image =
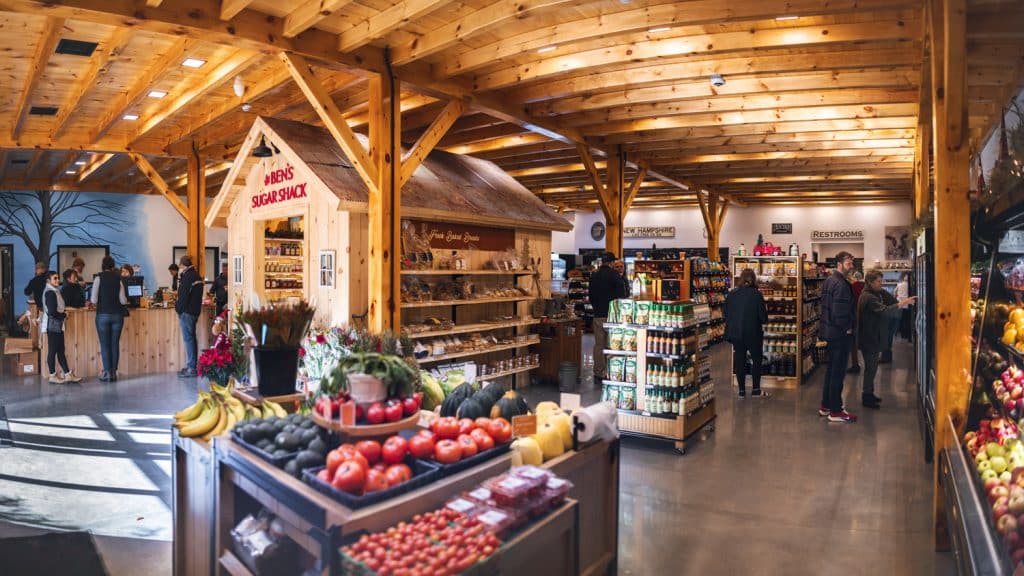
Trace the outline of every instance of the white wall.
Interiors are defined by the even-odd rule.
[[[571,253],[576,253],[576,234],[575,229],[565,232],[552,232],[551,243],[551,252],[560,254]],[[568,212],[561,215],[571,224],[575,225],[576,217],[576,212]]]
[[[910,202],[905,203],[808,206],[752,206],[744,208],[729,206],[719,245],[734,251],[742,241],[750,251],[755,244],[759,233],[764,234],[764,240],[787,248],[792,241],[798,243],[801,253],[811,253],[811,230],[837,230],[860,229],[864,230],[864,257],[869,264],[876,259],[884,261],[884,235],[886,226],[909,226],[913,220]],[[669,209],[633,209],[627,214],[625,226],[676,226],[676,239],[625,239],[625,248],[649,248],[654,242],[660,247],[704,247],[707,243],[703,220],[698,207]],[[575,249],[603,247],[604,241],[591,240],[590,229],[594,221],[604,221],[601,211],[577,213],[574,221]],[[771,223],[792,223],[793,235],[771,235],[771,233]],[[825,253],[822,258],[832,255]]]

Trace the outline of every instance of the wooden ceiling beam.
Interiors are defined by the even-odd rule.
[[[292,38],[313,27],[322,20],[340,11],[354,1],[352,0],[305,0],[297,6],[284,18],[283,35],[287,38]]]
[[[9,151],[5,150],[0,150],[0,181],[3,181],[6,177],[7,172],[9,167],[10,155]]]
[[[898,41],[912,42],[920,37],[921,21],[912,19],[904,20],[889,17],[878,21],[788,28],[781,27],[757,28],[746,31],[676,37],[669,36],[655,40],[640,41],[560,55],[557,50],[535,61],[482,74],[474,79],[474,85],[478,91],[491,91],[522,83],[574,74],[620,62],[639,62],[687,55],[714,54],[726,55],[730,52],[780,47],[819,46],[841,44]],[[444,76],[462,74],[457,65],[462,61],[455,57],[445,69]]]
[[[403,0],[340,33],[338,39],[338,50],[342,52],[350,52],[385,36],[401,27],[443,7],[454,0]]]
[[[38,167],[40,162],[45,154],[45,151],[41,150],[35,150],[32,154],[29,161],[26,165],[25,172],[22,178],[26,181],[30,180],[33,174]]]
[[[847,118],[841,119],[774,122],[752,122],[748,124],[714,125],[702,125],[677,128],[645,128],[634,131],[603,135],[595,134],[588,139],[602,145],[622,143],[641,143],[692,138],[743,135],[754,133],[789,133],[831,130],[839,131],[887,129],[916,129],[916,115],[906,115],[880,118]],[[647,120],[648,125],[653,123]]]
[[[221,3],[219,15],[220,20],[227,21],[232,19],[242,11],[246,9],[255,0],[222,0]]]
[[[500,151],[514,148],[542,143],[553,143],[550,138],[541,134],[530,132],[524,132],[518,134],[484,138],[468,143],[442,146],[442,149],[451,153],[462,154],[477,154],[490,151]],[[555,144],[562,146],[567,145],[561,142],[554,141]]]
[[[45,21],[28,69],[28,73],[14,107],[14,114],[10,132],[12,141],[18,139],[20,135],[27,115],[32,104],[33,95],[54,51],[63,31],[65,20],[61,18],[47,17]]]
[[[1007,6],[1003,6],[1000,10],[992,12],[972,13],[966,15],[966,36],[968,40],[1004,40],[1017,41],[1024,40],[1024,29],[1020,24],[1024,19],[1024,9],[1017,2],[1009,2]]]
[[[151,187],[147,186],[132,187],[118,186],[100,186],[96,184],[79,184],[75,181],[65,179],[61,180],[39,179],[27,181],[23,181],[19,178],[10,177],[0,181],[0,190],[30,190],[62,192],[94,192],[134,194],[145,194],[151,192]]]
[[[178,212],[186,222],[189,222],[190,217],[188,208],[178,195],[174,192],[158,172],[143,155],[132,153],[128,155],[138,168],[150,181],[156,190],[161,193]]]
[[[848,147],[872,147],[877,142],[886,142],[890,146],[902,146],[901,142],[913,142],[916,133],[912,129],[892,130],[856,130],[817,132],[773,133],[752,133],[743,135],[690,138],[680,142],[667,140],[624,145],[625,151],[635,153],[688,148],[734,147],[739,151],[745,147],[770,146],[785,149],[802,146],[817,147],[823,146]]]
[[[117,156],[111,153],[103,154],[95,155],[92,159],[82,170],[79,174],[77,180],[79,184],[80,184],[98,172],[112,160]]]
[[[85,73],[80,76],[71,93],[59,110],[54,123],[52,134],[53,139],[59,137],[66,129],[68,120],[73,117],[86,96],[97,84],[97,80],[101,75],[109,72],[108,64],[119,56],[133,37],[134,31],[130,28],[115,28],[114,32],[103,43],[102,47],[96,50],[90,60],[89,66]]]
[[[682,142],[675,146],[666,146],[633,152],[634,156],[651,158],[661,156],[711,154],[743,154],[768,152],[772,153],[783,152],[866,150],[893,148],[905,148],[912,151],[915,142],[910,139],[879,139],[877,140],[843,140],[808,142],[773,143],[759,144],[744,144],[736,145],[728,144],[714,145],[708,144],[702,145],[689,142]]]
[[[891,67],[896,75],[906,68],[913,68],[919,65],[919,50],[900,45],[896,47],[874,48],[866,46],[861,49],[828,46],[800,52],[779,49],[718,56],[687,57],[660,61],[655,64],[630,62],[618,63],[551,82],[535,83],[513,89],[506,95],[513,101],[534,104],[547,100],[583,95],[598,98],[605,93],[639,89],[646,86],[663,84],[670,79],[675,82],[698,81],[707,86],[707,78],[712,74],[720,74],[727,78],[726,90],[735,83],[741,86],[748,79],[768,79],[782,74],[807,75],[819,70],[827,70],[842,76],[844,71],[870,73],[883,73]]]
[[[570,45],[588,41],[626,36],[621,44],[641,44],[641,40],[633,42],[629,35],[653,41],[679,39],[680,32],[673,30],[651,33],[650,29],[663,27],[684,28],[684,33],[714,28],[700,25],[760,20],[780,28],[775,18],[790,10],[804,17],[858,11],[869,11],[911,7],[912,2],[902,2],[902,6],[890,0],[844,0],[826,3],[815,0],[791,0],[781,9],[777,4],[761,2],[757,0],[733,0],[726,4],[718,0],[693,0],[688,2],[640,6],[634,9],[598,14],[587,18],[561,22],[549,27],[538,27],[462,54],[446,63],[443,71],[446,76],[465,74],[490,65],[496,61],[512,58],[550,46],[572,50]],[[800,30],[804,28],[797,20],[784,28]],[[798,32],[792,35],[795,44],[800,42],[802,34]],[[751,23],[751,30],[771,28]],[[711,42],[695,42],[704,48]]]
[[[50,175],[50,180],[57,181],[57,180],[66,179],[72,175],[67,172],[73,172],[72,167],[80,156],[82,154],[78,152],[69,152],[65,154],[63,161],[59,162],[56,168]]]
[[[420,136],[414,144],[402,157],[400,175],[398,186],[399,190],[409,180],[415,171],[444,135],[467,109],[467,104],[463,101],[458,100],[449,102],[426,131]]]
[[[725,154],[667,155],[646,155],[644,159],[659,165],[686,164],[711,164],[727,162],[729,163],[768,160],[794,160],[810,158],[827,158],[831,159],[850,158],[857,158],[863,160],[873,160],[878,162],[895,161],[904,161],[905,158],[913,156],[913,147],[906,148],[857,149],[837,150],[814,150]]]

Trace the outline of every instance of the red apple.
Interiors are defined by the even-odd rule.
[[[992,489],[997,486],[1002,485],[998,477],[991,477],[984,481],[984,490],[986,494],[990,493]]]
[[[1001,484],[994,487],[988,492],[989,499],[993,504],[1000,498],[1005,497],[1008,501],[1009,492],[1009,488]]]
[[[1008,533],[1003,534],[1003,541],[1005,545],[1007,550],[1012,551],[1017,549],[1020,545],[1020,536],[1016,530]],[[1009,515],[1004,518],[1011,518]],[[1013,521],[1016,523],[1016,520]]]
[[[998,522],[999,519],[1005,516],[1013,516],[1009,513],[1008,502],[1008,498],[1002,497],[992,505],[993,514],[993,518]]]
[[[1010,512],[1016,516],[1019,515],[1024,514],[1024,494],[1017,494],[1009,499],[1008,505]]]
[[[1012,533],[1016,535],[1018,524],[1017,519],[1011,515],[1003,515],[996,521],[997,529],[1005,538],[1008,534]]]
[[[1017,548],[1014,552],[1013,550],[1012,558],[1015,565],[1019,563],[1024,562],[1024,548]]]

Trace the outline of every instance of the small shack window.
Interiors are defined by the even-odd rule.
[[[235,255],[233,258],[233,263],[232,267],[233,275],[233,285],[242,285],[243,281],[243,255]]]
[[[335,285],[335,274],[334,272],[335,252],[332,250],[319,251],[319,287],[324,288],[333,288]]]

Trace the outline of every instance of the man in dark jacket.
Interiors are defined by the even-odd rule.
[[[29,281],[24,290],[24,295],[32,297],[32,301],[37,305],[38,310],[42,310],[43,305],[42,298],[43,293],[48,280],[48,268],[46,262],[37,262],[35,266],[35,276]]]
[[[203,279],[193,266],[192,258],[188,255],[183,255],[180,260],[181,273],[180,274],[178,294],[175,309],[179,316],[179,321],[183,339],[187,353],[187,365],[179,373],[180,378],[191,378],[197,375],[196,370],[198,351],[196,332],[196,326],[201,310],[204,291]]]
[[[219,318],[228,300],[228,294],[227,289],[228,281],[227,277],[228,269],[228,262],[222,262],[221,271],[215,279],[209,293],[213,296],[216,306],[216,314]]]
[[[609,303],[613,300],[626,297],[625,285],[621,276],[610,266],[618,258],[613,254],[607,251],[602,257],[602,265],[596,272],[591,275],[589,283],[589,297],[594,316],[593,322],[594,342],[593,356],[595,381],[604,379],[606,371],[606,364],[604,353],[606,346],[606,335],[604,324],[607,318]]]
[[[855,311],[855,304],[851,287],[846,277],[854,268],[854,258],[850,253],[843,251],[836,254],[836,268],[831,276],[825,280],[822,289],[822,301],[819,337],[827,342],[829,361],[824,381],[822,402],[819,411],[819,416],[827,416],[830,422],[856,422],[857,417],[845,411],[842,398],[843,384],[853,338]]]
[[[752,397],[768,397],[767,391],[762,392],[760,385],[763,356],[763,327],[768,318],[765,301],[756,284],[756,276],[752,268],[742,270],[737,287],[728,294],[725,302],[724,311],[726,323],[725,339],[733,345],[733,369],[738,385],[738,396],[744,399],[746,395],[746,361],[749,352],[752,362]]]
[[[63,283],[60,290],[65,306],[71,308],[84,308],[86,304],[85,294],[79,282],[79,277],[74,268],[69,268],[63,272]]]
[[[862,392],[862,403],[866,408],[879,409],[881,400],[874,393],[874,383],[881,352],[887,347],[891,321],[900,314],[900,307],[916,303],[916,297],[911,297],[898,301],[882,288],[882,273],[876,269],[867,273],[865,281],[866,287],[862,293],[858,302],[858,344],[864,358],[864,376]]]

